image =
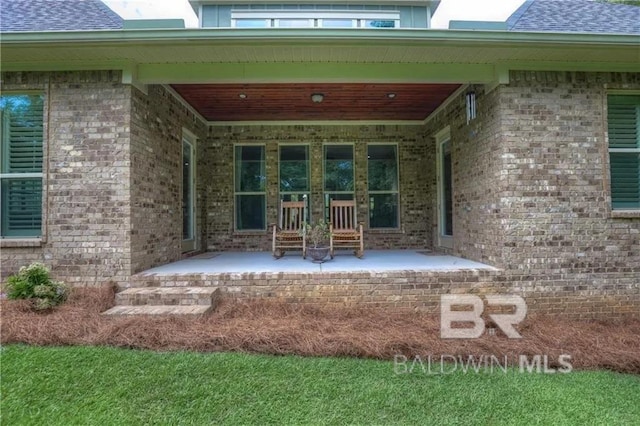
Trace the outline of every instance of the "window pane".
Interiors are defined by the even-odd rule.
[[[368,145],[368,186],[370,191],[398,191],[398,180],[397,157],[396,153],[397,147],[394,145]]]
[[[42,177],[20,178],[21,174],[28,173],[42,174],[43,157],[43,95],[38,95],[0,95],[1,158],[0,171],[5,174],[0,185],[0,205],[2,209],[0,227],[2,236],[11,237],[33,237],[41,235],[42,210]]]
[[[269,27],[269,20],[265,19],[236,19],[235,27],[240,28],[264,28]]]
[[[611,181],[611,186],[612,206],[615,208],[640,208],[640,154],[630,153],[610,153]]]
[[[365,20],[364,23],[364,27],[369,28],[394,28],[396,24],[397,23],[393,20]]]
[[[623,209],[627,208],[636,209],[640,208],[640,95],[608,95],[608,131],[610,154],[610,172],[612,208]]]
[[[324,171],[325,175],[325,182],[324,187],[325,191],[342,191],[349,192],[354,190],[353,146],[349,145],[327,145],[325,148],[325,167]]]
[[[279,165],[280,187],[280,192],[305,192],[309,191],[309,173],[308,150],[308,146],[300,145],[294,146],[280,146],[280,161]]]
[[[236,192],[263,192],[265,187],[266,175],[264,153],[264,146],[236,146],[235,159],[236,163],[235,167],[236,171],[235,188]]]
[[[41,178],[29,179],[2,179],[0,202],[2,207],[1,218],[2,236],[19,237],[32,237],[41,235],[42,207],[42,182]]]
[[[236,195],[236,229],[241,230],[262,230],[266,229],[265,221],[266,214],[265,216],[266,209],[265,202],[266,198],[265,195]]]
[[[322,22],[322,27],[327,28],[350,28],[354,26],[353,24],[353,20],[351,19],[323,19]]]
[[[371,194],[369,198],[370,224],[370,228],[398,228],[398,194]]]
[[[312,21],[309,19],[279,19],[277,25],[278,27],[283,28],[308,28],[312,26]]]
[[[188,240],[193,239],[193,167],[192,150],[191,145],[185,142],[183,146],[182,197],[183,229],[183,239]]]
[[[608,95],[608,128],[609,144],[610,148],[620,148],[633,149],[640,148],[640,96],[618,95]]]
[[[2,173],[42,173],[43,119],[43,95],[1,95],[0,100],[0,113],[2,117]]]
[[[442,186],[443,222],[444,220],[443,227],[444,235],[451,236],[453,235],[453,220],[452,175],[452,160],[449,141],[443,145],[442,158]]]

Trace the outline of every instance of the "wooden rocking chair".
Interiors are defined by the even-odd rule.
[[[357,221],[355,200],[330,200],[330,256],[333,260],[335,249],[355,249],[354,253],[358,258],[362,258],[364,254],[363,229],[363,225]]]
[[[299,231],[303,228],[305,221],[305,201],[281,201],[279,211],[279,224],[273,224],[273,239],[272,243],[273,255],[276,259],[281,258],[287,250],[302,250],[303,259],[306,259],[306,237]]]

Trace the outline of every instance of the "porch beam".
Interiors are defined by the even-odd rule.
[[[122,69],[122,84],[130,84],[138,89],[146,95],[148,95],[148,86],[142,83],[138,80],[137,73],[137,66],[127,66]]]
[[[495,80],[495,67],[491,64],[460,64],[454,63],[446,64],[338,63],[202,63],[198,64],[139,64],[137,73],[139,81],[145,84],[164,84],[169,83],[180,84],[217,83],[293,83],[297,82],[340,83],[471,83],[484,84]]]

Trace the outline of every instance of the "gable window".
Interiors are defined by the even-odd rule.
[[[234,152],[235,178],[235,229],[239,231],[256,230],[266,230],[266,187],[265,145],[236,145]]]
[[[608,95],[608,128],[612,209],[640,209],[640,95]]]
[[[398,166],[397,145],[393,144],[371,144],[367,146],[368,169],[369,220],[369,228],[399,228],[399,216],[398,209],[399,203]]]
[[[400,17],[398,11],[329,11],[313,10],[303,11],[299,10],[257,11],[237,10],[232,12],[231,26],[238,28],[371,28],[396,28],[400,26]]]
[[[325,219],[329,221],[329,210],[330,200],[354,200],[354,152],[352,144],[324,145],[324,185]]]
[[[2,128],[0,154],[0,191],[1,231],[0,235],[4,238],[35,237],[41,236],[42,216],[43,118],[43,96],[35,94],[5,94],[0,96],[0,120]]]
[[[281,145],[279,148],[279,188],[281,200],[286,201],[298,201],[309,200],[310,185],[309,172],[310,174],[309,159],[309,145]],[[309,222],[309,216],[304,219]],[[307,217],[309,210],[307,203]]]

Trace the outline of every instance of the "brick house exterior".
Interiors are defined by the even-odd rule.
[[[381,143],[397,145],[399,226],[395,229],[366,229],[365,246],[371,249],[405,248],[443,251],[497,267],[499,272],[483,274],[459,274],[442,285],[476,291],[499,288],[526,295],[541,312],[557,312],[566,308],[592,314],[634,314],[640,313],[640,209],[612,209],[608,111],[609,94],[640,94],[640,56],[630,57],[640,39],[634,29],[607,53],[609,39],[598,48],[598,65],[561,63],[555,68],[519,65],[531,62],[519,59],[495,72],[497,81],[477,83],[462,77],[456,81],[463,86],[422,122],[343,122],[211,123],[168,85],[183,81],[142,77],[145,67],[138,68],[140,81],[128,66],[99,69],[66,69],[58,64],[26,63],[17,49],[24,45],[35,46],[30,39],[3,40],[2,93],[41,93],[44,97],[42,230],[40,238],[2,238],[2,279],[27,263],[40,260],[50,266],[57,278],[76,285],[93,285],[112,281],[125,286],[136,273],[183,258],[182,163],[184,133],[195,139],[195,251],[268,251],[271,243],[268,231],[239,232],[234,229],[234,147],[241,143],[264,146],[266,170],[265,195],[266,223],[276,223],[279,195],[278,148],[290,144],[305,144],[309,151],[311,216],[323,216],[323,147],[332,144],[353,144],[354,194],[361,221],[368,222],[367,145]],[[453,235],[446,245],[441,238],[438,145],[445,133],[450,141],[452,172]],[[466,96],[471,87],[475,95],[477,118],[468,121]],[[438,276],[414,279],[413,290],[420,281],[438,283]],[[582,41],[579,48],[598,42],[595,35]],[[56,41],[62,56],[65,41],[73,44],[73,39]]]

